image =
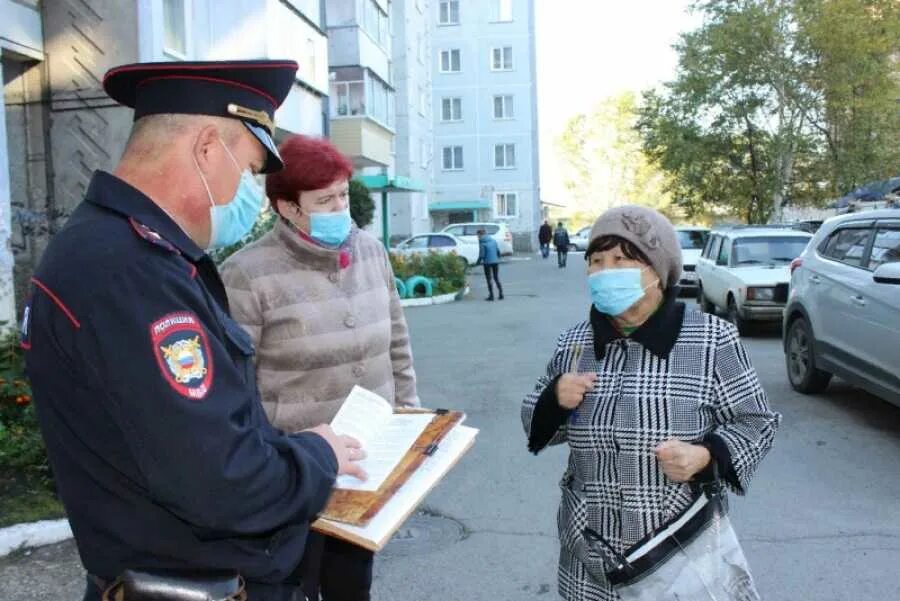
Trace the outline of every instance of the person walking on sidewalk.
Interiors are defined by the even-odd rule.
[[[552,227],[546,219],[543,224],[540,226],[538,235],[540,248],[543,259],[548,259],[550,248],[550,243],[552,239],[553,232]]]
[[[567,256],[570,244],[569,235],[563,223],[564,222],[559,222],[556,230],[553,235],[553,241],[557,251],[559,268],[565,268],[567,264]]]
[[[479,242],[479,255],[478,262],[484,266],[484,271],[489,293],[486,301],[494,301],[494,295],[492,281],[492,277],[497,286],[499,301],[504,299],[502,286],[499,279],[499,272],[500,252],[497,243],[492,236],[488,235],[484,229],[478,230]]]

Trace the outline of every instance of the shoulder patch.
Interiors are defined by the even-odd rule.
[[[202,400],[210,390],[213,377],[213,364],[207,335],[198,317],[190,312],[170,313],[150,325],[150,331],[153,350],[163,377],[174,390],[183,396],[196,401]]]
[[[180,254],[177,248],[158,233],[149,227],[137,221],[133,217],[129,218],[129,222],[132,228],[139,237],[154,245],[159,246],[173,253]]]

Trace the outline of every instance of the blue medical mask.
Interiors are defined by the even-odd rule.
[[[312,213],[309,215],[310,219],[310,237],[323,244],[330,246],[338,246],[344,243],[348,237],[351,230],[352,223],[349,208],[342,211],[326,213]]]
[[[645,293],[641,278],[644,269],[636,268],[619,268],[599,271],[590,275],[588,281],[592,302],[595,308],[600,312],[613,317],[620,315],[626,311],[643,297]]]
[[[226,152],[235,166],[241,173],[240,181],[234,196],[229,203],[222,205],[216,205],[205,177],[194,160],[210,201],[210,239],[207,247],[207,251],[228,246],[238,242],[251,231],[258,217],[265,198],[262,188],[258,185],[249,169],[241,170],[231,151],[219,140]]]

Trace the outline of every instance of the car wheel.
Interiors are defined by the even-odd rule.
[[[716,309],[715,305],[706,298],[703,290],[702,285],[698,284],[697,299],[700,309],[702,312],[711,314],[716,315]]]
[[[728,301],[727,318],[737,329],[740,335],[748,335],[749,327],[748,321],[742,318],[737,307],[736,303],[733,298],[729,297]]]
[[[469,265],[469,261],[464,257],[459,257],[462,267],[464,271],[468,269]]]
[[[785,354],[788,377],[792,387],[799,392],[807,394],[822,392],[829,384],[832,374],[818,369],[815,364],[815,339],[806,321],[802,318],[798,318],[789,325]]]

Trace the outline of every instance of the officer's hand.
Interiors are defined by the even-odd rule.
[[[361,448],[361,443],[356,439],[350,436],[340,435],[334,432],[330,425],[325,423],[305,431],[314,433],[325,439],[330,445],[338,460],[338,475],[350,475],[362,480],[367,480],[367,474],[357,462],[365,458],[367,453]]]

